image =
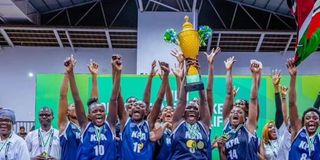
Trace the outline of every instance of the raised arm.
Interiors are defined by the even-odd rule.
[[[178,66],[177,68],[175,64],[175,67],[176,69],[179,68],[182,70],[184,66],[185,59],[182,52],[180,50],[174,49],[176,50],[171,50],[171,53],[170,54],[175,57],[178,62]],[[180,77],[180,79],[177,79],[177,83],[179,88],[180,86],[179,82],[182,82],[182,78],[184,74],[182,71],[181,73],[182,74],[178,76],[173,72],[176,76],[176,78]],[[179,91],[180,93],[180,89],[178,89],[178,93]],[[177,94],[180,95],[179,93]]]
[[[209,68],[208,81],[207,87],[206,90],[208,106],[210,115],[210,117],[212,117],[213,111],[214,98],[212,94],[213,89],[214,71],[214,64],[215,56],[222,50],[218,47],[215,51],[214,47],[211,51],[210,55],[208,55],[205,51],[204,54],[206,55],[208,63]]]
[[[177,107],[174,112],[173,114],[172,123],[173,129],[171,130],[173,130],[177,127],[179,123],[182,119],[184,114],[187,103],[186,97],[187,95],[185,94],[187,94],[184,86],[185,78],[186,77],[184,77],[180,87],[180,93],[178,101]]]
[[[210,125],[211,124],[210,121],[211,117],[208,106],[207,98],[205,94],[205,91],[204,90],[200,90],[199,92],[200,100],[200,105],[199,109],[200,115],[200,119],[205,126],[205,129],[206,127],[207,131],[209,131]]]
[[[281,94],[281,98],[282,96],[281,100],[281,104],[283,119],[286,126],[288,126],[288,122],[287,111],[287,104],[286,99],[288,88],[284,86],[281,86],[280,88]]]
[[[108,113],[107,120],[112,127],[113,128],[114,128],[117,122],[117,110],[118,112],[117,105],[117,101],[120,89],[120,80],[122,68],[122,65],[121,58],[119,59],[112,60],[112,67],[114,75],[113,82],[113,87],[111,97],[109,103],[109,109]]]
[[[167,106],[169,106],[174,107],[173,98],[173,93],[172,95],[170,84],[168,80],[168,84],[167,84],[165,96],[166,96]]]
[[[121,89],[119,89],[119,92],[117,98],[117,113],[120,121],[121,127],[120,132],[122,132],[123,128],[124,127],[127,120],[129,116],[128,115],[126,110],[124,106],[124,102],[123,97],[121,93]],[[114,84],[114,80],[116,76],[115,74],[117,69],[115,65],[113,65],[113,61],[120,61],[121,63],[121,56],[117,54],[116,54],[112,56],[112,61],[111,60],[112,68],[112,72],[113,82]],[[119,84],[120,86],[120,83]]]
[[[156,75],[157,71],[155,68],[156,66],[156,62],[155,59],[152,63],[152,65],[151,70],[149,75],[148,80],[144,93],[144,97],[143,101],[145,102],[146,106],[146,112],[149,113],[150,107],[150,100],[151,92],[152,80],[155,75]]]
[[[275,119],[275,124],[277,129],[279,129],[280,128],[282,124],[284,119],[283,118],[282,110],[281,105],[281,99],[279,91],[280,86],[279,86],[281,78],[280,72],[281,71],[276,69],[272,71],[272,82],[274,87],[275,95],[275,104],[276,108]]]
[[[72,57],[68,57],[64,64],[66,68],[66,70],[68,74],[70,85],[71,90],[75,105],[75,108],[78,121],[82,131],[84,130],[88,122],[88,120],[85,113],[83,104],[80,98],[74,75],[74,71],[73,70],[76,63],[76,61],[73,57],[73,55],[70,56]]]
[[[99,68],[99,66],[96,62],[91,59],[90,60],[90,65],[89,63],[88,68],[92,76],[92,85],[91,96],[89,97],[94,98],[98,98],[98,92],[97,77],[98,72]]]
[[[233,91],[232,73],[232,68],[235,61],[234,56],[229,58],[225,61],[224,62],[227,72],[227,92],[225,101],[223,107],[223,119],[225,123],[228,118],[233,106],[233,98],[234,100]]]
[[[287,63],[288,72],[289,72],[291,78],[290,80],[289,99],[289,113],[291,128],[291,133],[292,141],[300,129],[301,127],[301,125],[298,113],[296,98],[296,81],[297,69],[295,65],[294,66],[294,61],[293,59],[289,59]]]
[[[152,130],[160,112],[163,99],[167,86],[168,82],[168,77],[170,69],[168,64],[164,62],[159,62],[160,67],[163,72],[164,72],[163,77],[163,78],[159,93],[158,92],[158,97],[154,104],[151,112],[147,119],[149,125],[151,130]]]
[[[174,65],[175,69],[173,69],[171,68],[172,73],[175,75],[177,88],[177,98],[179,98],[180,92],[180,87],[182,82],[183,72],[183,66],[178,65],[177,67],[175,63]]]
[[[252,82],[251,97],[250,96],[249,111],[248,120],[246,123],[247,129],[248,129],[250,133],[255,134],[255,133],[257,126],[257,116],[258,108],[257,110],[258,100],[258,95],[260,76],[261,78],[262,63],[256,60],[251,60],[251,64],[250,69],[252,73],[252,78],[253,78]]]
[[[66,73],[65,72],[64,76],[60,91],[59,109],[58,118],[58,122],[59,130],[60,134],[64,131],[66,126],[68,122],[67,116],[68,104],[67,100],[68,84],[69,83],[68,78],[68,74]]]
[[[317,98],[315,102],[314,103],[313,107],[317,108],[319,111],[320,103],[320,91],[317,96]]]

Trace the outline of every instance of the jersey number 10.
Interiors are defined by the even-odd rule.
[[[95,149],[95,154],[96,156],[100,156],[104,155],[104,146],[102,145],[97,145],[93,148]]]

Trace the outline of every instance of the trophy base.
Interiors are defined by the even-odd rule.
[[[202,81],[201,80],[201,79],[200,75],[187,75],[186,77],[186,81],[185,88],[187,92],[193,91],[197,91],[202,90],[204,89],[204,85]]]

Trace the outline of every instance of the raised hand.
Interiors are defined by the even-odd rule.
[[[121,56],[117,54],[118,55],[113,55],[112,57],[111,64],[112,62],[112,66],[114,70],[119,72],[122,71],[123,65],[122,67],[122,63]]]
[[[71,55],[71,56],[66,58],[64,62],[65,69],[67,73],[72,72],[73,72],[73,69],[76,64],[76,60],[74,58],[72,54]]]
[[[154,77],[157,73],[158,71],[159,70],[155,69],[156,65],[156,61],[154,60],[152,63],[151,67],[150,76]]]
[[[253,59],[254,60],[250,60],[250,69],[251,71],[254,76],[258,76],[261,75],[262,67],[262,63],[260,61]]]
[[[174,63],[174,68],[175,69],[171,68],[172,73],[177,77],[180,78],[182,78],[183,74],[183,69],[182,68],[183,66],[180,67],[178,64],[178,66],[175,64]]]
[[[287,64],[286,65],[288,69],[288,71],[291,77],[292,76],[296,76],[297,74],[297,69],[294,63],[294,59],[293,58],[289,58],[287,61]]]
[[[274,69],[276,70],[272,70],[272,81],[274,86],[279,86],[279,85],[281,78],[281,70]]]
[[[280,89],[282,97],[287,95],[288,91],[288,87],[282,85],[281,87],[280,85]]]
[[[238,89],[235,85],[233,88],[232,94],[233,92],[233,97],[237,97],[236,96],[240,88],[239,86]]]
[[[170,71],[169,64],[165,62],[162,62],[158,61],[159,63],[159,67],[160,65],[161,71],[164,73],[162,74],[167,76],[168,75]]]
[[[218,46],[215,50],[214,47],[211,51],[210,55],[206,52],[202,52],[206,55],[208,63],[211,64],[214,62],[215,57],[221,50]]]
[[[189,68],[193,65],[200,73],[200,65],[198,59],[192,59],[188,58],[190,59],[186,59],[186,67],[188,72]]]
[[[90,64],[89,62],[88,68],[91,74],[93,74],[97,75],[98,74],[99,66],[96,62],[91,59],[90,60]]]
[[[173,50],[172,49],[170,54],[176,58],[179,63],[179,64],[183,63],[184,59],[183,54],[182,52],[176,49]]]
[[[233,58],[235,57],[233,56],[231,57],[230,57],[225,61],[224,62],[225,66],[227,70],[232,70],[233,64],[237,61]]]

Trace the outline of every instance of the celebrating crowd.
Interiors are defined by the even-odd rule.
[[[317,99],[313,107],[306,109],[300,118],[298,112],[296,89],[297,69],[292,59],[288,59],[286,64],[290,77],[290,84],[289,89],[281,84],[281,72],[275,69],[272,73],[272,80],[274,87],[276,112],[274,121],[267,122],[263,128],[262,138],[256,133],[260,107],[258,96],[263,66],[259,60],[251,60],[249,66],[252,76],[251,93],[249,99],[234,100],[238,90],[233,85],[232,70],[236,59],[231,57],[224,61],[226,70],[227,92],[223,107],[223,116],[224,124],[223,135],[214,139],[210,138],[212,130],[211,123],[214,101],[214,61],[220,51],[220,47],[212,50],[210,54],[205,53],[209,66],[207,87],[203,90],[198,90],[198,97],[188,102],[187,97],[187,91],[185,87],[186,77],[186,71],[191,65],[199,68],[199,61],[192,59],[185,59],[182,53],[176,50],[171,53],[178,60],[178,65],[171,69],[166,62],[153,62],[144,93],[143,100],[139,100],[133,95],[125,100],[122,95],[121,80],[123,65],[120,55],[113,55],[111,59],[113,88],[108,92],[112,92],[108,105],[99,102],[97,76],[99,69],[99,65],[91,60],[88,68],[92,76],[92,86],[90,98],[86,104],[88,109],[87,113],[80,97],[74,73],[76,61],[72,55],[64,61],[65,72],[60,91],[60,95],[58,119],[58,129],[51,127],[54,116],[51,106],[42,106],[38,116],[41,126],[27,134],[24,140],[12,130],[15,123],[15,112],[7,108],[0,109],[0,160],[43,160],[47,159],[54,160],[148,160],[203,160],[214,159],[211,154],[214,149],[218,150],[220,160],[319,160],[320,156],[320,136],[317,132],[319,124],[319,117],[320,95]],[[161,83],[156,100],[150,105],[151,90],[153,77],[157,75],[156,65],[159,65],[161,72]],[[175,107],[168,78],[170,71],[175,75],[178,92],[178,102]],[[73,99],[73,104],[68,104],[67,93],[70,86]],[[164,97],[167,102],[167,106],[162,106]]]

